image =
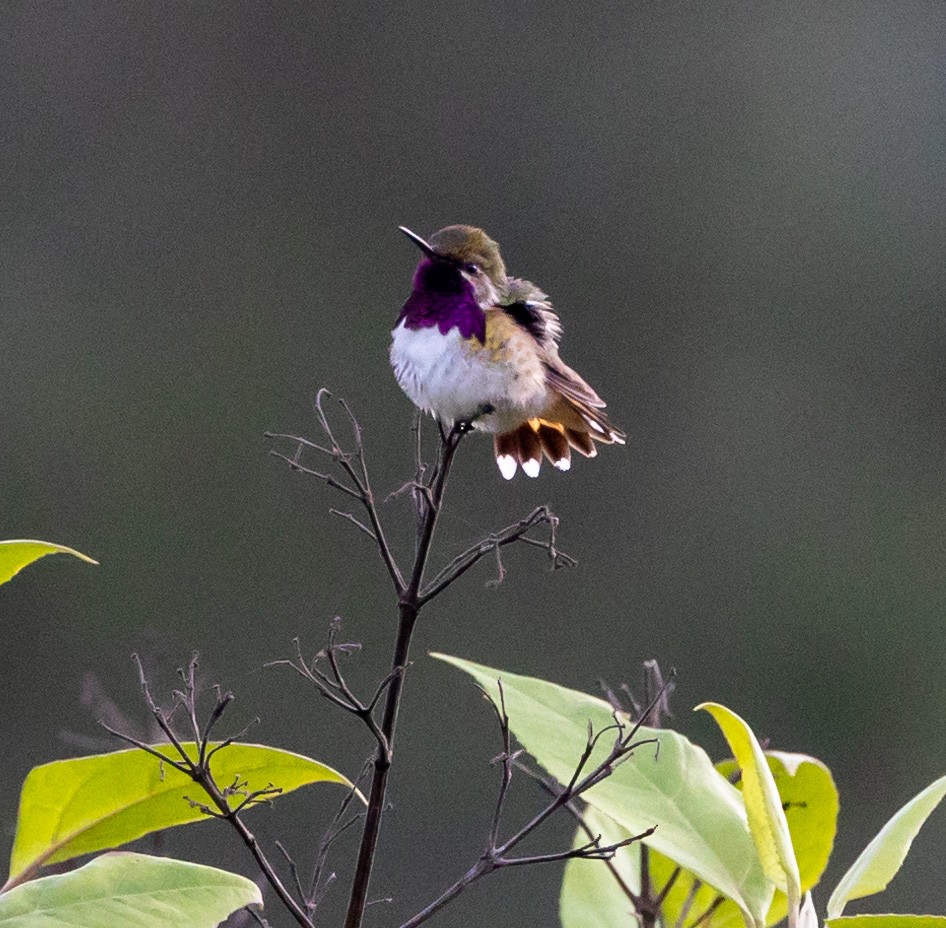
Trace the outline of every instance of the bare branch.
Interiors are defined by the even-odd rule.
[[[350,522],[377,544],[377,537],[374,532],[358,519],[351,512],[344,512],[333,508],[329,509],[330,514],[340,517]]]
[[[430,500],[426,503],[423,496],[414,494],[417,511],[417,528],[415,558],[408,581],[401,586],[399,593],[399,622],[391,666],[390,681],[386,687],[368,806],[344,928],[360,928],[367,902],[367,895],[385,802],[388,776],[392,761],[395,730],[413,633],[422,607],[419,595],[450,471],[464,433],[464,428],[456,426],[443,438],[438,465],[429,478]]]
[[[221,717],[226,709],[235,697],[232,692],[228,692],[221,695],[219,688],[217,688],[217,697],[215,705],[208,719],[201,736],[203,742],[209,742],[212,731],[214,727]]]
[[[197,758],[191,757],[171,728],[167,716],[158,706],[152,697],[142,663],[138,655],[132,656],[138,668],[140,685],[147,707],[180,757],[179,761],[131,736],[106,728],[112,733],[189,776],[208,798],[207,804],[185,796],[192,806],[209,816],[226,820],[236,832],[255,858],[267,881],[301,928],[313,928],[312,920],[284,885],[254,836],[242,820],[239,813],[249,806],[268,801],[282,790],[270,784],[261,789],[249,790],[247,783],[238,777],[229,786],[221,787],[216,781],[210,767],[212,756],[236,738],[225,739],[219,745],[209,741],[210,733],[232,700],[232,694],[222,692],[219,687],[213,687],[217,700],[203,726],[197,717],[197,706],[200,695],[196,674],[198,664],[196,653],[191,659],[186,670],[180,668],[179,672],[185,688],[175,693],[176,704],[183,709],[196,736]],[[237,796],[243,797],[235,804],[230,801]]]
[[[724,901],[724,897],[717,895],[704,912],[689,924],[688,928],[696,928],[703,923],[709,920],[715,912]]]
[[[300,879],[297,866],[294,859],[289,853],[281,842],[277,840],[274,843],[276,847],[284,857],[290,870],[296,890],[299,899],[305,902],[306,898]]]
[[[554,570],[576,562],[557,548],[557,518],[547,506],[538,507],[525,518],[487,536],[454,558],[428,582],[425,574],[450,471],[460,443],[470,424],[460,422],[446,428],[439,420],[440,454],[434,466],[424,464],[420,413],[414,417],[415,461],[414,477],[387,499],[411,491],[416,521],[415,556],[407,576],[400,571],[384,535],[368,473],[360,424],[344,400],[339,400],[351,431],[344,446],[327,411],[330,394],[321,389],[315,401],[315,413],[323,437],[319,443],[284,435],[270,437],[296,442],[293,455],[279,455],[293,468],[311,474],[359,502],[367,518],[348,510],[332,509],[331,513],[351,523],[375,543],[392,579],[398,597],[399,621],[390,670],[367,702],[357,698],[346,681],[339,659],[344,650],[331,633],[328,646],[308,663],[299,652],[294,660],[281,661],[314,684],[321,695],[363,720],[377,740],[367,810],[344,928],[360,928],[368,900],[369,883],[386,799],[387,780],[393,757],[394,736],[414,629],[423,606],[487,557],[495,557],[497,574],[489,585],[500,584],[506,575],[501,549],[518,541],[546,552]],[[587,846],[543,856],[515,857],[508,853],[558,809],[605,776],[637,747],[620,721],[604,730],[615,732],[615,744],[608,750],[600,746],[604,732],[590,732],[585,751],[564,794],[554,797],[543,810],[502,845],[499,840],[503,809],[519,751],[513,750],[501,683],[498,705],[494,705],[504,747],[495,761],[503,766],[500,787],[489,830],[489,848],[473,869],[447,895],[461,891],[469,882],[497,868],[578,857],[608,859],[621,845],[603,847],[596,836]],[[321,850],[306,906],[311,917],[318,895],[334,875],[323,882],[324,857]],[[324,846],[356,820],[342,822],[339,815]],[[315,455],[328,462],[325,470],[311,466],[305,458]],[[588,770],[593,755],[605,754],[603,764]],[[418,924],[444,903],[440,899],[424,918],[416,918],[408,924]],[[536,537],[535,529],[547,526],[547,537]],[[323,658],[329,666],[315,666]],[[375,720],[375,710],[380,708],[380,720]]]
[[[604,859],[605,864],[621,890],[637,912],[641,911],[641,897],[633,891],[613,861],[613,857]],[[590,839],[594,839],[595,835],[575,801],[570,801],[564,807],[572,816],[581,828]],[[552,781],[548,781],[533,771],[523,768],[547,790],[554,795],[557,785]],[[642,854],[646,853],[647,849],[645,845],[641,849]]]
[[[496,867],[503,867],[562,861],[572,859],[580,859],[608,861],[612,860],[617,851],[634,843],[640,842],[653,834],[657,826],[653,826],[639,834],[608,845],[601,845],[599,835],[586,844],[569,850],[547,854],[524,857],[503,858],[496,861]]]
[[[256,921],[260,928],[271,928],[267,920],[254,909],[250,906],[245,906],[242,911],[247,914]]]
[[[381,697],[393,681],[401,673],[400,669],[390,672],[378,686],[367,704],[360,700],[349,686],[342,672],[338,657],[360,649],[360,644],[349,642],[337,643],[336,638],[342,622],[337,616],[330,625],[328,645],[316,654],[310,663],[303,656],[299,637],[294,639],[296,650],[295,659],[283,659],[270,662],[265,666],[288,666],[314,685],[321,695],[340,708],[361,719],[377,742],[380,750],[388,752],[388,740],[374,716],[375,710]],[[321,670],[317,665],[322,658],[328,662],[331,675]]]
[[[153,747],[146,744],[138,739],[123,733],[111,727],[103,722],[99,722],[100,726],[110,734],[143,751],[150,754],[162,762],[184,773],[188,773],[189,767],[185,764],[177,761]]]
[[[656,825],[639,834],[602,847],[599,836],[588,831],[590,841],[576,848],[541,855],[511,856],[510,852],[560,809],[566,808],[583,822],[573,802],[594,785],[612,774],[615,768],[643,744],[653,743],[655,739],[633,740],[641,727],[639,722],[629,729],[615,711],[615,723],[595,732],[590,724],[585,744],[568,783],[564,786],[537,777],[552,797],[550,801],[530,820],[502,844],[498,843],[498,833],[513,768],[529,770],[518,762],[518,753],[511,752],[511,738],[502,682],[498,681],[499,704],[481,687],[499,722],[503,750],[496,760],[503,764],[503,775],[490,827],[487,847],[476,863],[437,899],[400,927],[414,928],[426,921],[452,901],[471,884],[497,869],[574,859],[595,859],[610,861],[618,850],[653,835]],[[615,732],[614,742],[602,760],[586,773],[588,765],[600,742],[609,732]],[[639,912],[640,898],[629,894]]]
[[[379,684],[374,694],[366,707],[369,712],[373,712],[379,701],[387,689],[396,679],[402,675],[405,669],[404,667],[398,667],[388,673]]]
[[[361,773],[343,799],[320,842],[310,882],[309,892],[306,898],[307,907],[313,914],[335,878],[335,873],[330,874],[323,882],[323,875],[331,847],[338,838],[364,817],[364,813],[358,813],[346,818],[350,805],[358,792],[357,784],[363,780],[370,768],[370,764],[366,763]]]
[[[358,492],[343,484],[330,474],[300,465],[298,455],[288,456],[274,450],[270,450],[271,455],[287,462],[292,470],[321,479],[331,488],[339,491],[360,501],[361,497]],[[300,442],[299,449],[303,447],[303,439],[296,437],[296,441]]]
[[[486,537],[459,554],[436,575],[421,592],[419,601],[421,606],[442,592],[489,554],[495,554],[498,560],[500,548],[518,542],[532,545],[547,551],[555,566],[573,566],[576,562],[571,558],[558,551],[555,545],[555,529],[559,520],[547,506],[540,506],[524,518]],[[545,541],[526,537],[528,532],[540,525],[549,525],[549,539]],[[500,559],[498,564],[499,576],[491,585],[497,585],[502,582],[505,572]]]
[[[512,765],[515,759],[511,747],[511,736],[508,716],[506,712],[504,691],[501,680],[498,680],[499,704],[494,701],[486,690],[481,688],[482,693],[490,703],[496,715],[500,730],[502,745],[502,751],[497,759],[502,765],[502,777],[489,834],[489,848],[495,848],[498,838],[503,808],[505,803],[507,792],[512,779]]]
[[[377,509],[366,464],[360,424],[345,401],[338,400],[349,421],[355,447],[355,451],[345,451],[336,437],[329,417],[324,408],[325,400],[332,395],[323,388],[318,392],[314,405],[316,417],[323,432],[329,442],[328,446],[299,437],[282,433],[266,433],[269,438],[293,441],[296,445],[295,451],[291,456],[275,451],[270,452],[288,463],[291,468],[318,478],[331,487],[358,501],[369,518],[367,526],[352,514],[333,509],[332,513],[344,517],[372,539],[390,576],[396,592],[399,597],[405,588],[404,579],[385,535]],[[327,458],[341,472],[342,480],[328,472],[304,466],[301,460],[306,450]]]
[[[662,888],[654,898],[653,901],[655,907],[658,908],[663,904],[682,872],[682,867],[676,866]]]
[[[702,881],[695,878],[688,892],[675,923],[675,928],[684,928],[688,916],[694,902],[697,894],[702,886]]]

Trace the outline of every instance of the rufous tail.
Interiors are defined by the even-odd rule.
[[[497,464],[504,478],[512,479],[519,466],[531,478],[539,475],[543,454],[558,470],[567,471],[571,464],[571,448],[588,458],[596,456],[595,442],[624,444],[627,436],[611,424],[600,408],[559,394],[555,400],[539,417],[530,419],[515,429],[495,436],[494,449]]]

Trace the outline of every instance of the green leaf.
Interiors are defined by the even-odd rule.
[[[836,833],[839,804],[838,792],[829,769],[822,761],[808,755],[777,751],[767,751],[766,756],[785,814],[800,874],[801,890],[804,894],[818,884],[830,858]],[[716,767],[727,777],[730,772],[720,765]]]
[[[46,555],[58,553],[70,554],[82,560],[92,564],[98,564],[98,562],[74,549],[53,543],[34,540],[8,540],[0,542],[0,584],[6,583],[25,567]]]
[[[901,808],[887,823],[865,849],[843,877],[829,899],[827,910],[828,920],[835,919],[842,914],[847,902],[882,891],[899,870],[919,829],[946,794],[946,775],[933,783]]]
[[[805,755],[773,751],[765,753],[769,768],[773,776],[785,814],[799,867],[802,891],[806,892],[818,883],[825,869],[833,846],[839,807],[838,793],[829,770],[820,760]],[[679,917],[695,881],[693,874],[684,870],[678,877],[664,903],[663,914],[666,922],[673,925]],[[743,928],[744,920],[739,910],[732,902],[726,901],[715,909],[711,919],[703,923],[703,928]],[[661,855],[652,852],[650,869],[654,885],[659,889],[663,887],[676,867],[674,863]],[[706,886],[698,890],[690,905],[691,921],[711,905],[718,893]],[[766,917],[766,925],[771,926],[783,920],[789,910],[785,893],[777,892]],[[730,759],[716,764],[716,769],[728,779],[740,769],[737,761]],[[736,787],[743,786],[741,778]]]
[[[206,804],[207,798],[189,777],[138,748],[113,753],[53,762],[33,769],[24,783],[7,887],[18,883],[41,867],[87,853],[119,846],[152,832],[177,825],[207,820],[207,816],[189,802],[186,796]],[[243,793],[233,796],[235,806],[246,793],[273,785],[286,793],[304,785],[321,781],[351,785],[345,777],[320,762],[286,751],[260,745],[232,744],[212,755],[211,770],[222,788],[238,782]],[[183,744],[191,757],[198,756],[195,743]],[[163,743],[155,747],[173,757],[173,747]]]
[[[559,914],[562,928],[626,928],[632,924],[633,904],[622,887],[622,882],[635,894],[640,892],[640,843],[635,843],[619,850],[611,861],[572,859],[566,865],[560,896]],[[595,835],[600,836],[602,846],[618,843],[631,837],[630,833],[607,816],[589,806],[584,813],[585,821]],[[576,848],[588,844],[589,838],[586,831],[579,827],[572,846]]]
[[[775,888],[764,875],[749,831],[744,804],[737,790],[716,772],[705,752],[674,731],[640,729],[640,739],[659,738],[659,753],[653,745],[643,746],[615,769],[614,773],[583,796],[588,803],[616,820],[633,835],[658,826],[646,844],[669,856],[734,900],[753,923],[762,925]],[[433,655],[469,673],[493,698],[498,700],[497,678],[501,677],[511,728],[526,750],[554,777],[564,783],[570,779],[586,743],[589,722],[598,732],[613,724],[612,708],[602,700],[538,679],[511,674],[444,655]],[[589,770],[606,755],[612,740],[605,735],[588,764]]]
[[[946,928],[946,916],[921,915],[879,914],[866,914],[862,915],[837,917],[827,919],[825,923],[829,928]]]
[[[704,703],[695,708],[707,711],[719,725],[741,769],[742,791],[751,832],[765,873],[778,888],[787,895],[789,907],[789,924],[794,926],[797,922],[802,896],[799,871],[787,822],[775,782],[762,749],[748,724],[731,710],[717,703]]]
[[[254,883],[244,877],[211,867],[175,860],[130,853],[110,853],[99,857],[79,869],[63,874],[34,880],[0,895],[0,928],[167,928],[185,925],[189,928],[214,928],[237,909],[250,904],[262,905],[260,890]]]
[[[799,866],[802,890],[806,893],[818,883],[826,867],[833,845],[839,808],[838,792],[826,764],[815,758],[800,754],[772,751],[765,754],[785,814]],[[570,861],[566,867],[560,906],[563,928],[628,928],[626,898],[605,864],[592,861]],[[696,880],[691,872],[683,871],[678,874],[662,906],[663,924],[677,924],[685,905],[690,904],[683,923],[691,923],[713,904],[719,893],[704,884],[691,895]],[[716,907],[701,928],[744,928],[745,921],[738,907],[728,900]],[[638,892],[640,863],[639,844],[617,851],[612,863],[622,872],[633,876],[632,890]],[[649,869],[654,890],[659,893],[678,867],[670,859],[651,850]],[[585,817],[593,816],[593,830],[601,832],[605,842],[615,843],[628,835],[606,816],[589,808]],[[765,923],[771,927],[784,919],[788,909],[786,895],[779,892],[775,895]],[[737,761],[730,759],[716,764],[716,769],[728,779],[739,770]],[[801,925],[807,912],[803,905]],[[813,913],[808,896],[809,918]],[[811,928],[818,928],[815,915]],[[580,831],[576,837],[576,844],[584,833]]]

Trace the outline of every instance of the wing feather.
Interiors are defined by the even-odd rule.
[[[573,370],[567,366],[556,357],[553,361],[548,359],[545,363],[549,384],[564,396],[578,403],[583,404],[596,408],[604,408],[606,404],[589,384]]]
[[[502,310],[530,333],[544,350],[553,355],[557,355],[557,346],[562,334],[562,327],[558,316],[553,309],[547,295],[531,282],[511,277],[506,295],[501,305]]]

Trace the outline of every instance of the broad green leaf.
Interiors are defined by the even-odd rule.
[[[839,807],[838,793],[828,768],[818,759],[805,755],[773,751],[765,755],[776,785],[798,860],[802,889],[806,892],[818,883],[829,859],[833,844]],[[626,897],[606,866],[598,862],[570,861],[566,868],[560,903],[563,928],[624,928],[628,925]],[[693,922],[714,903],[719,893],[704,884],[691,896],[695,880],[691,872],[681,871],[663,903],[663,923],[671,926],[677,923],[685,905],[690,904],[683,923]],[[745,921],[738,907],[728,900],[715,908],[711,916],[701,923],[702,928],[744,928]],[[660,892],[677,867],[669,858],[650,850],[650,874],[655,891]],[[635,881],[630,887],[636,892],[639,881],[639,845],[617,851],[613,863],[620,871],[632,874]],[[590,807],[585,817],[594,816],[593,830],[603,833],[603,840],[614,843],[628,834],[613,831],[619,826]],[[789,906],[784,893],[776,893],[765,922],[771,927],[785,918]],[[734,759],[716,763],[716,770],[730,779],[740,768]],[[808,900],[810,928],[817,928],[817,918]],[[800,925],[805,925],[806,909],[803,905]],[[576,844],[584,833],[580,831],[576,838]]]
[[[708,712],[718,724],[726,739],[741,770],[742,792],[748,816],[749,825],[764,871],[768,877],[788,897],[790,925],[796,925],[801,903],[800,876],[787,822],[775,782],[762,749],[748,724],[739,716],[726,707],[716,703],[704,703],[697,707]]]
[[[53,543],[34,540],[7,540],[0,542],[0,584],[6,583],[25,567],[46,555],[58,553],[70,554],[93,565],[99,562],[74,549]]]
[[[842,878],[828,901],[827,918],[831,920],[841,916],[847,902],[882,891],[899,870],[919,829],[946,794],[946,775],[933,783],[901,808],[887,823],[869,844]]]
[[[639,739],[659,739],[659,751],[652,745],[642,746],[607,778],[583,796],[588,803],[613,818],[633,835],[658,826],[646,844],[673,858],[736,902],[753,924],[763,925],[775,888],[764,875],[748,827],[745,809],[739,792],[716,772],[705,752],[674,731],[641,729]],[[443,655],[433,655],[470,674],[494,699],[498,699],[497,679],[501,677],[511,728],[526,750],[554,777],[564,783],[570,779],[586,743],[589,722],[597,732],[614,724],[611,707],[603,700],[541,680],[508,673]],[[600,740],[587,769],[605,757],[613,739],[607,735]]]
[[[559,911],[562,928],[629,928],[638,921],[633,915],[633,905],[622,887],[622,883],[634,893],[640,892],[640,843],[635,843],[619,850],[611,861],[571,859],[566,866],[561,889]],[[630,833],[609,817],[588,806],[584,814],[585,822],[596,836],[600,836],[602,845],[615,844],[630,837]],[[572,847],[581,847],[589,842],[587,831],[578,827]]]
[[[825,923],[829,928],[946,928],[946,916],[921,915],[879,914],[865,914],[853,916],[845,916],[827,919]]]
[[[804,755],[773,751],[765,754],[774,779],[785,814],[799,866],[802,891],[806,892],[818,883],[827,864],[833,845],[839,806],[838,793],[828,768],[820,760]],[[663,905],[665,923],[675,924],[688,900],[695,879],[692,873],[683,870],[678,876]],[[702,928],[743,928],[744,918],[733,902],[727,901],[717,907],[710,918],[702,924]],[[677,866],[664,856],[651,852],[650,869],[654,885],[659,889],[665,885]],[[690,917],[684,921],[692,921],[712,904],[718,894],[711,887],[702,886],[690,902]],[[766,918],[766,925],[771,926],[783,920],[789,910],[785,893],[777,892]],[[716,763],[716,769],[728,779],[740,769],[734,759]],[[736,787],[743,785],[740,778]]]
[[[821,761],[808,755],[778,751],[766,751],[766,757],[775,782],[788,825],[800,876],[801,892],[806,893],[818,883],[828,863],[835,839],[839,806],[838,792],[829,768]],[[728,778],[731,771],[721,764],[716,767]]]
[[[235,910],[250,904],[262,905],[260,890],[254,883],[244,877],[211,867],[175,860],[130,853],[108,853],[78,869],[64,874],[36,879],[0,895],[0,928],[161,928],[185,925],[189,928],[215,928]]]
[[[22,790],[8,886],[18,883],[41,867],[83,854],[120,846],[159,829],[208,819],[206,815],[188,801],[187,796],[206,804],[207,798],[189,777],[138,748],[111,753],[54,762],[32,769]],[[319,762],[290,752],[260,745],[232,744],[212,755],[211,770],[222,788],[239,782],[242,793],[234,794],[233,805],[237,805],[246,793],[274,786],[285,792],[319,781],[352,785],[341,774]],[[164,743],[155,747],[173,757],[173,747]],[[190,756],[197,757],[196,744],[184,744]]]

